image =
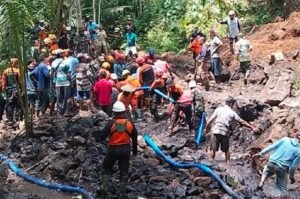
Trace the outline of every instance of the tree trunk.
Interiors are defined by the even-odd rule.
[[[100,24],[101,16],[101,8],[102,0],[99,0],[98,5],[98,24]]]
[[[80,0],[75,0],[76,11],[77,23],[77,32],[80,30],[78,29],[83,27],[82,22],[82,17],[81,4]]]
[[[93,19],[95,23],[96,20],[96,0],[93,0]]]
[[[56,19],[54,25],[53,29],[54,28],[56,29],[57,27],[57,36],[60,37],[61,31],[61,26],[62,12],[64,1],[65,0],[58,0],[57,5]]]

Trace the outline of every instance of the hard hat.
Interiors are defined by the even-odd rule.
[[[130,74],[130,71],[125,69],[124,71],[123,69],[122,76],[124,76]]]
[[[54,34],[49,34],[48,38],[52,40],[56,40],[56,35]]]
[[[139,57],[136,59],[136,63],[140,65],[144,64],[145,60],[143,57]]]
[[[241,31],[238,35],[238,37],[243,38],[244,36],[244,35]]]
[[[121,87],[121,89],[122,91],[131,93],[135,91],[135,88],[129,84],[127,84]]]
[[[53,50],[52,53],[53,55],[57,55],[62,53],[65,52],[61,49],[55,49],[57,50]]]
[[[112,111],[118,113],[127,111],[126,110],[126,108],[123,102],[119,101],[118,101],[113,104],[113,108]]]
[[[105,69],[109,69],[110,68],[110,64],[108,62],[104,62],[101,67]]]
[[[52,42],[53,41],[49,38],[45,38],[44,41],[45,44],[51,44]]]
[[[77,58],[85,57],[84,53],[79,53],[77,56]]]
[[[155,55],[155,51],[152,47],[151,50],[150,48],[148,52],[149,56],[151,56]]]
[[[113,72],[110,76],[111,79],[113,80],[117,80],[118,78],[118,76],[114,73]]]
[[[189,83],[189,88],[195,88],[196,86],[196,81],[195,80],[191,80]]]
[[[109,55],[105,57],[105,61],[110,62],[108,63],[113,63],[114,59],[112,55]]]
[[[228,15],[230,16],[235,15],[235,11],[231,10],[232,11],[229,11]]]

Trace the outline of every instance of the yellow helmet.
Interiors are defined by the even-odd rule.
[[[110,62],[108,63],[113,63],[114,59],[112,55],[109,55],[105,57],[105,61]]]
[[[109,68],[110,70],[110,64],[108,62],[104,62],[101,67],[108,70]]]
[[[49,38],[45,38],[44,41],[45,44],[52,44],[52,40]]]
[[[48,38],[52,40],[56,40],[56,35],[54,34],[49,34]]]

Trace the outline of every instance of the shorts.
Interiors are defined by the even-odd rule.
[[[250,68],[250,61],[245,61],[247,62],[240,62],[240,72],[244,74],[246,74],[246,73]]]
[[[27,97],[28,97],[28,101],[30,105],[31,108],[35,108],[36,110],[37,106],[37,102],[38,96],[37,94],[28,94]]]
[[[79,99],[83,99],[85,96],[86,99],[90,99],[90,91],[77,91],[78,97]]]
[[[137,54],[137,50],[136,46],[131,46],[133,47],[126,47],[125,54],[125,56],[128,56],[130,52],[131,51],[133,55],[136,55]]]
[[[234,41],[237,42],[238,41],[238,37],[234,37],[236,38],[229,38],[230,45],[231,43],[232,45]]]
[[[220,147],[221,149],[221,151],[225,153],[229,151],[229,136],[225,136],[220,134],[212,134],[211,144],[211,148],[214,152],[219,150]]]
[[[263,174],[264,176],[268,176],[269,177],[275,174],[276,174],[276,188],[280,193],[282,195],[286,195],[288,194],[287,190],[288,178],[288,174],[289,168],[287,167],[283,168],[278,166],[277,164],[272,162],[268,162],[266,166],[264,167]]]

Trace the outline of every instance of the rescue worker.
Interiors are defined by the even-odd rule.
[[[114,72],[118,77],[120,80],[122,77],[122,73],[125,68],[125,64],[124,63],[125,59],[125,55],[121,53],[117,52],[115,52],[115,57],[116,61],[113,65],[113,70],[114,70],[113,74]]]
[[[78,35],[74,37],[74,41],[76,52],[77,54],[81,53],[85,53],[85,54],[89,53],[89,40],[85,34],[85,30],[82,28],[79,29],[79,33]]]
[[[52,40],[49,38],[45,38],[44,41],[44,45],[41,50],[41,53],[39,54],[46,54],[44,55],[49,56],[51,51],[50,50],[52,44]]]
[[[193,126],[195,127],[195,131],[197,131],[199,127],[199,121],[203,116],[203,115],[205,112],[205,103],[203,95],[199,87],[198,88],[195,80],[191,80],[189,83],[189,88],[191,91],[193,98],[193,116]],[[206,121],[205,120],[203,126],[205,126]]]
[[[197,59],[198,59],[200,72],[201,79],[204,85],[206,91],[208,91],[210,87],[209,80],[210,73],[209,72],[209,68],[211,61],[209,45],[208,43],[205,43],[205,39],[206,38],[202,37],[202,42],[206,44],[203,44],[201,51]],[[198,71],[195,72],[195,78],[196,76],[196,75]],[[195,79],[196,81],[196,78]]]
[[[127,84],[123,86],[122,85],[121,90],[122,91],[118,96],[118,101],[119,101],[123,102],[126,108],[126,116],[128,119],[132,119],[131,114],[132,116],[130,106],[132,97],[134,92],[135,92],[135,89],[129,84]]]
[[[7,124],[11,126],[13,125],[15,121],[23,120],[22,119],[20,103],[18,98],[20,93],[19,92],[18,88],[20,88],[20,74],[18,66],[18,59],[16,58],[11,58],[9,67],[3,71],[2,78],[2,91],[5,91],[6,93],[7,98],[6,107],[7,118],[8,120]]]
[[[180,116],[181,112],[185,115],[185,122],[188,124],[190,132],[191,131],[193,131],[192,114],[192,104],[193,98],[190,90],[185,90],[176,102],[175,107],[175,113],[174,111],[175,116],[172,120],[168,130],[171,134],[173,133],[173,129],[178,121]]]
[[[135,60],[138,65],[139,66],[137,70],[138,77],[142,87],[151,86],[155,79],[155,75],[154,70],[152,66],[146,63],[143,57],[139,57]],[[147,109],[150,108],[150,93],[151,92],[147,91],[145,92],[144,93],[144,104]]]
[[[156,80],[152,83],[150,88],[152,97],[151,104],[150,113],[154,116],[154,120],[157,124],[159,121],[159,117],[157,107],[158,105],[161,101],[161,96],[154,92],[154,89],[156,89],[164,93],[165,84],[165,80],[161,77],[163,76],[163,71],[157,71],[156,74]]]
[[[111,74],[109,70],[110,70],[110,64],[108,62],[104,62],[101,66],[101,68],[99,70],[99,75],[103,70],[106,74],[106,80],[109,80],[110,78],[110,74]]]
[[[237,60],[239,60],[240,64],[240,73],[241,71],[244,77],[244,83],[246,86],[248,82],[248,78],[250,74],[250,67],[251,63],[250,51],[253,49],[249,40],[245,39],[242,33],[240,33],[238,42],[236,44],[236,52]]]
[[[120,91],[121,89],[121,87],[127,84],[128,84],[128,80],[132,77],[130,76],[130,72],[129,70],[125,70],[122,72],[122,76],[121,80],[116,83],[116,89],[117,87]]]
[[[137,156],[137,131],[133,123],[125,117],[126,109],[125,105],[121,101],[117,101],[113,106],[114,119],[109,121],[101,132],[100,136],[102,140],[103,140],[109,137],[108,146],[108,151],[106,156],[103,162],[103,173],[102,184],[104,193],[106,193],[109,185],[108,181],[108,177],[112,172],[114,164],[118,161],[118,165],[120,173],[120,199],[125,197],[126,186],[129,178],[129,169],[131,154],[131,148],[130,144],[132,139],[132,152],[133,156]]]
[[[134,118],[134,121],[141,121],[143,117],[142,110],[142,102],[144,91],[142,90],[136,90],[141,87],[141,85],[138,78],[138,75],[135,73],[127,78],[127,82],[135,89],[135,91],[132,95],[131,102],[132,110]]]
[[[249,128],[255,133],[259,133],[259,129],[253,125],[240,118],[237,113],[232,110],[232,109],[236,103],[236,100],[232,97],[228,97],[228,98],[225,103],[225,106],[217,108],[214,112],[213,114],[208,121],[207,124],[206,128],[204,132],[207,134],[213,122],[215,121],[215,125],[212,131],[212,138],[211,142],[212,156],[213,160],[215,157],[216,151],[218,151],[220,146],[221,146],[221,151],[225,153],[225,161],[228,162],[230,161],[229,141],[230,133],[231,129],[230,129],[232,121],[236,121],[238,122],[242,125]]]
[[[177,84],[175,84],[173,80],[169,79],[168,79],[166,83],[167,90],[169,94],[170,97],[176,101],[178,100],[183,93],[184,91],[183,92],[183,87],[181,85]]]
[[[201,51],[202,45],[203,43],[201,39],[201,36],[198,35],[194,40],[193,38],[193,41],[189,44],[188,49],[189,50],[193,52],[193,57],[195,60]]]
[[[288,173],[291,184],[294,184],[296,181],[294,177],[295,173],[300,162],[300,133],[299,131],[295,133],[294,138],[286,137],[282,138],[264,149],[259,153],[252,157],[260,157],[268,153],[273,152],[269,159],[267,164],[264,168],[262,176],[258,188],[262,190],[265,180],[275,174],[276,174],[276,190],[277,194],[283,198],[288,198],[288,192],[287,188],[288,182]]]
[[[145,63],[152,65],[154,65],[154,64],[156,61],[157,60],[155,54],[155,50],[151,48],[150,50],[149,48],[148,54],[149,55],[145,57]]]
[[[59,48],[57,43],[57,39],[55,34],[49,34],[48,38],[51,39],[51,45],[49,51],[50,49],[50,53],[51,52]]]
[[[233,43],[238,41],[238,34],[239,34],[241,29],[239,20],[236,16],[235,11],[231,10],[228,14],[229,17],[226,19],[222,21],[219,21],[220,24],[225,24],[227,25],[227,29],[228,37],[230,44],[230,50],[233,55],[234,53]]]

